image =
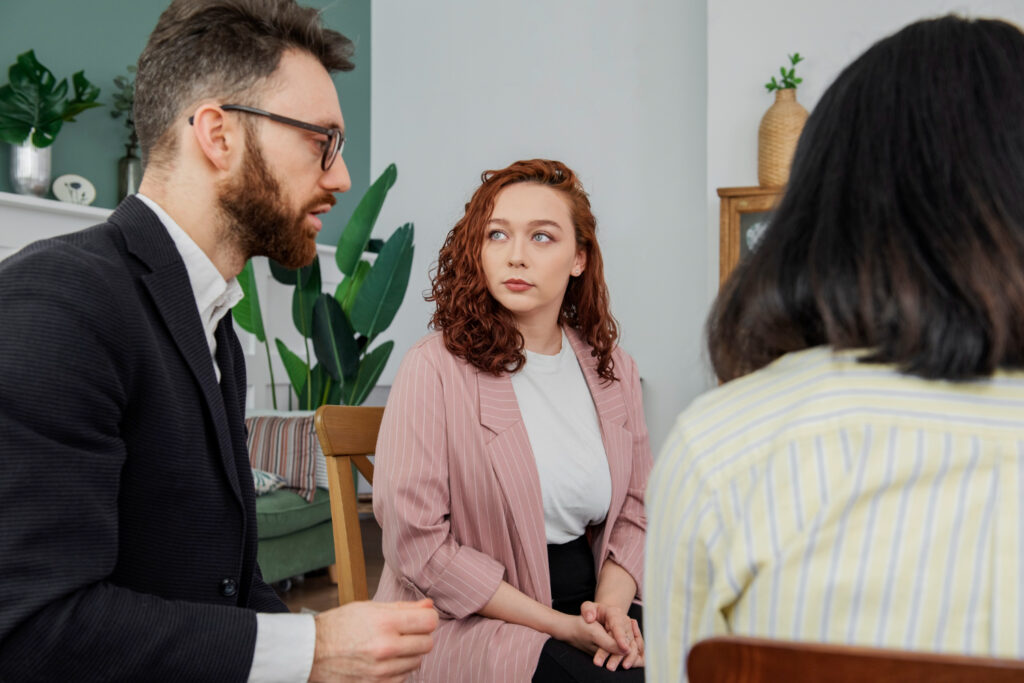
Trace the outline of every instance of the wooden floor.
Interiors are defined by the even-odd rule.
[[[279,590],[278,594],[292,612],[298,612],[304,610],[318,612],[338,606],[337,586],[331,583],[325,569],[308,574],[300,580],[293,580],[291,588],[283,593]],[[383,567],[384,562],[381,547],[381,531],[372,515],[361,515],[362,538],[366,563],[368,591],[371,598],[375,592]]]

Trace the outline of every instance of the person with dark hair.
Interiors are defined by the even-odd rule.
[[[698,639],[727,632],[765,637],[1024,658],[1024,419],[1024,87],[1024,33],[1006,22],[947,16],[915,23],[875,44],[841,73],[812,112],[799,143],[787,190],[761,243],[724,284],[707,323],[711,362],[724,385],[697,399],[678,419],[657,462],[647,500],[650,519],[646,578],[649,681],[684,681],[686,652]]]
[[[575,173],[559,161],[534,159],[482,174],[482,182],[443,245],[432,281],[433,331],[404,357],[388,399],[376,452],[374,512],[382,528],[385,565],[375,600],[431,599],[442,616],[432,652],[424,658],[416,680],[444,682],[643,680],[643,644],[639,621],[645,519],[641,502],[652,463],[636,364],[618,345],[589,201]]]
[[[0,266],[0,484],[0,599],[0,681],[189,681],[400,680],[430,648],[437,617],[428,600],[403,604],[355,603],[314,616],[291,615],[259,574],[253,486],[243,420],[246,384],[242,352],[228,310],[242,296],[235,278],[251,256],[266,255],[294,268],[313,260],[320,218],[351,185],[342,153],[345,129],[330,71],[353,69],[351,41],[321,25],[319,13],[288,0],[176,0],[163,12],[137,65],[135,118],[146,167],[139,194],[126,199],[103,225],[28,246]]]

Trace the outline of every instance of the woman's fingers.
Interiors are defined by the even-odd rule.
[[[622,615],[610,620],[605,625],[619,647],[619,653],[624,655],[629,652],[633,636],[629,618]]]
[[[606,631],[604,627],[597,623],[584,625],[588,630],[589,636],[594,646],[598,649],[602,649],[610,653],[618,651],[619,647],[615,639]]]
[[[624,669],[628,669],[644,666],[644,644],[643,637],[638,624],[637,620],[631,620],[632,631],[634,639],[630,654],[626,656],[622,664]]]
[[[592,623],[599,620],[603,621],[604,615],[600,605],[591,601],[584,601],[581,606],[581,615],[586,623]]]

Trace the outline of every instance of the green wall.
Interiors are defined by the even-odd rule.
[[[53,147],[53,178],[70,172],[89,178],[97,190],[96,206],[113,208],[117,200],[116,160],[124,154],[125,130],[123,117],[115,120],[109,115],[114,77],[125,72],[126,65],[135,62],[159,16],[170,0],[0,0],[0,84],[7,83],[7,70],[18,54],[33,48],[39,61],[61,79],[83,69],[87,78],[102,89],[99,100],[107,106],[83,112],[74,123],[65,123]],[[356,44],[355,71],[335,76],[347,130],[345,158],[351,172],[353,187],[326,218],[319,242],[334,245],[357,202],[369,185],[370,141],[370,0],[299,0],[303,4],[322,8],[326,25],[347,35]],[[0,143],[0,190],[10,192],[10,146]]]

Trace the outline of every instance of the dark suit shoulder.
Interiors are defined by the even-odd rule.
[[[33,242],[0,263],[0,276],[9,277],[11,271],[21,272],[30,267],[35,273],[39,267],[49,270],[49,263],[67,268],[75,265],[77,269],[95,268],[102,272],[118,266],[123,266],[124,241],[117,226],[108,222],[79,231]]]

